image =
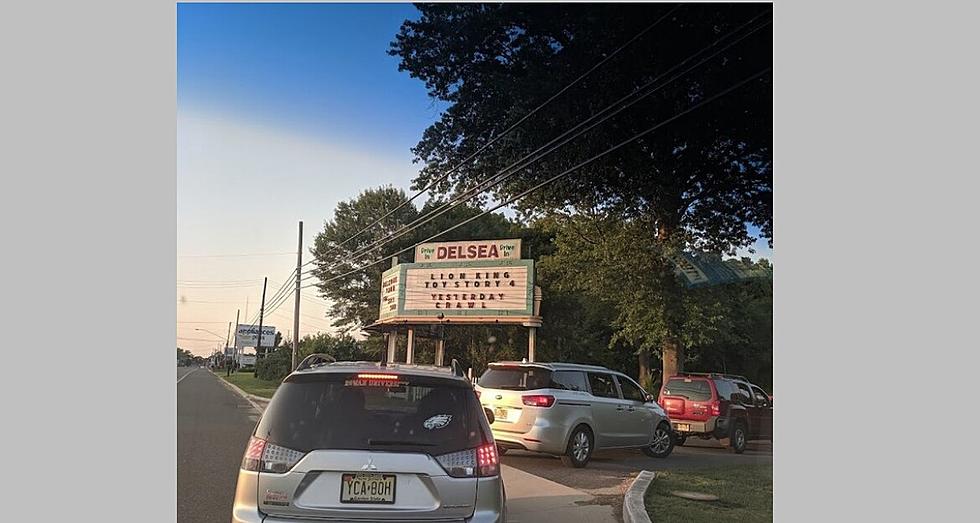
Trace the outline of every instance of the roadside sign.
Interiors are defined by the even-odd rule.
[[[425,243],[417,246],[415,252],[415,263],[432,263],[482,261],[517,260],[521,257],[521,239],[496,239],[488,240]]]
[[[247,347],[256,347],[258,344],[258,325],[239,324],[237,332],[236,343],[239,349]],[[262,347],[272,347],[275,343],[275,335],[277,331],[275,326],[267,325],[262,325]]]

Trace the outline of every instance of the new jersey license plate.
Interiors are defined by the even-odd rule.
[[[675,430],[679,431],[680,432],[690,432],[691,428],[690,424],[685,424],[679,423],[675,425]]]
[[[341,503],[360,503],[391,504],[395,502],[396,475],[392,474],[348,473],[342,475],[340,499]]]

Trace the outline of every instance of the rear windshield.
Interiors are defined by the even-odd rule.
[[[509,390],[531,390],[545,388],[549,388],[551,381],[551,370],[534,367],[498,367],[490,366],[478,380],[479,386],[487,388]]]
[[[355,374],[314,374],[291,376],[279,387],[256,428],[255,435],[274,444],[304,452],[321,449],[381,450],[419,452],[436,455],[478,447],[485,439],[484,428],[477,414],[483,415],[471,386],[433,378],[401,376],[394,380],[360,377]]]
[[[664,388],[663,395],[676,396],[683,397],[690,400],[697,401],[706,401],[710,400],[712,396],[711,389],[706,379],[700,379],[670,378]]]

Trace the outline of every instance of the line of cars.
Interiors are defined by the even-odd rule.
[[[562,363],[499,362],[491,364],[474,386],[457,368],[360,362],[333,362],[314,354],[283,380],[253,431],[240,467],[232,523],[378,520],[496,522],[505,521],[506,491],[500,472],[500,456],[513,448],[558,455],[570,467],[585,467],[595,450],[635,447],[651,457],[666,458],[686,436],[748,438],[763,432],[741,394],[741,383],[751,395],[758,389],[742,378],[717,375],[682,375],[667,381],[658,401],[627,375],[602,367]],[[768,430],[771,435],[771,401]]]

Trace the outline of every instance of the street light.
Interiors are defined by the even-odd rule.
[[[198,328],[193,329],[196,331],[200,331],[205,332],[217,337],[220,340],[225,340],[226,338],[219,335],[211,331],[204,329]]]

